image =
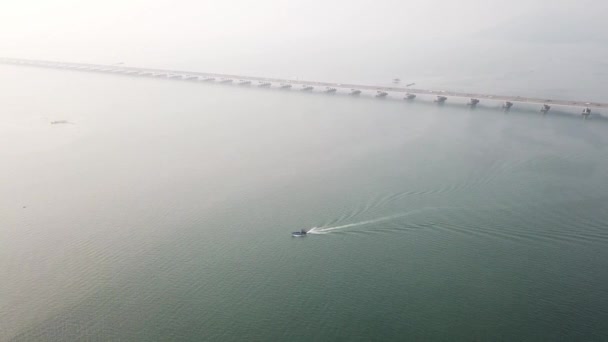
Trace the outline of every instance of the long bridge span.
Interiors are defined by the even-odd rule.
[[[120,65],[106,65],[10,58],[0,58],[0,63],[5,64],[20,65],[94,72],[121,74],[145,77],[153,77],[206,82],[229,83],[245,86],[255,86],[268,88],[297,89],[304,91],[312,91],[317,88],[326,93],[346,92],[351,95],[356,96],[364,92],[372,92],[375,97],[382,98],[389,96],[403,96],[404,100],[412,101],[419,95],[434,96],[434,102],[441,104],[445,103],[450,97],[468,99],[467,105],[474,107],[482,100],[502,103],[502,107],[506,112],[517,103],[540,104],[540,112],[545,114],[554,106],[576,107],[582,110],[581,114],[585,118],[590,115],[592,109],[599,109],[608,108],[608,103],[528,97],[520,96],[471,93],[438,90],[422,89],[396,86],[383,86],[339,83],[260,77],[226,74],[133,67]]]

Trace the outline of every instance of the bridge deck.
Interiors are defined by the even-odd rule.
[[[551,105],[590,108],[608,108],[608,103],[604,103],[588,101],[580,101],[557,99],[538,98],[518,96],[486,94],[470,93],[399,87],[395,86],[382,86],[338,83],[272,78],[250,76],[174,70],[132,67],[113,65],[107,65],[76,63],[70,63],[51,61],[7,58],[0,58],[0,63],[8,64],[37,66],[50,68],[71,69],[85,71],[122,73],[145,76],[156,75],[164,75],[168,77],[181,77],[186,79],[196,77],[221,78],[285,84],[294,84],[342,89],[353,89],[399,93],[405,93],[427,95],[439,95],[449,97],[484,99],[496,101],[507,101],[515,103],[546,104]]]

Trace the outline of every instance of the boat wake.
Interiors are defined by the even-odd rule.
[[[379,218],[368,220],[337,226],[328,226],[314,227],[307,231],[307,234],[315,234],[319,235],[328,234],[332,232],[365,225],[391,220],[399,218],[416,214],[422,212],[430,210],[436,210],[444,207],[427,207],[425,208],[418,209],[403,213],[381,217]]]

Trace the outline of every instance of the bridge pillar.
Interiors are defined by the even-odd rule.
[[[586,119],[587,119],[591,113],[591,109],[589,107],[585,107],[587,108],[584,108],[581,114],[585,120]]]
[[[444,104],[447,99],[447,97],[445,96],[438,95],[434,101],[435,102],[439,104]]]
[[[541,107],[540,111],[543,115],[544,114],[548,113],[551,107],[550,105],[545,104]]]

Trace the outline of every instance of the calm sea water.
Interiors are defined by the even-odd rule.
[[[1,66],[0,126],[0,340],[33,341],[108,340],[218,340],[278,341],[347,340],[603,340],[608,338],[608,123],[599,115],[582,121],[575,111],[554,111],[542,118],[535,107],[521,106],[507,115],[488,103],[473,111],[458,102],[439,107],[423,101],[411,104],[398,100],[319,95],[6,66]],[[292,239],[290,231],[315,227],[316,235]],[[67,120],[69,124],[50,125],[53,120]],[[522,81],[508,89],[526,89]]]

